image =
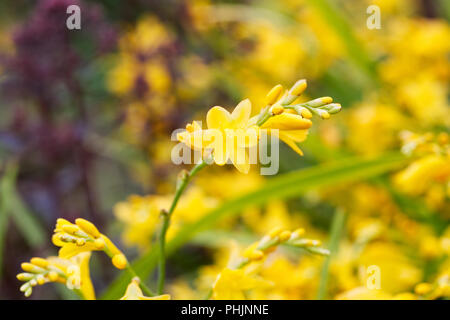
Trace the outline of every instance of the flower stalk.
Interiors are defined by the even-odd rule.
[[[168,211],[162,209],[161,215],[163,220],[159,238],[159,246],[158,277],[158,281],[157,286],[158,294],[162,294],[164,289],[165,277],[165,268],[166,262],[165,251],[166,237],[167,231],[170,225],[171,217],[175,209],[180,198],[187,186],[192,177],[193,177],[202,169],[208,164],[208,159],[202,159],[199,163],[194,166],[189,172],[185,171],[186,170],[182,171],[177,182],[177,185],[175,193],[174,198]]]

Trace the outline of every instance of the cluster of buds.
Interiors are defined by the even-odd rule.
[[[37,257],[30,259],[30,262],[25,262],[21,264],[22,270],[25,272],[17,274],[17,279],[26,282],[20,287],[20,291],[23,292],[26,297],[29,297],[32,293],[32,288],[38,285],[42,285],[51,282],[55,282],[66,283],[68,279],[67,271],[62,268],[57,264],[53,263],[51,259],[47,259]]]
[[[289,90],[284,90],[283,86],[279,84],[272,88],[266,96],[266,107],[261,112],[258,119],[257,124],[261,126],[270,116],[278,115],[284,112],[296,113],[306,119],[311,119],[313,115],[317,115],[324,119],[330,118],[330,115],[337,113],[341,110],[341,105],[338,103],[333,103],[333,99],[330,97],[323,97],[297,104],[293,104],[297,99],[305,90],[307,86],[307,83],[305,79],[298,80]]]
[[[302,237],[305,231],[302,227],[293,231],[285,230],[281,228],[275,228],[260,240],[254,243],[245,249],[243,253],[243,258],[238,263],[235,268],[239,268],[243,267],[249,263],[255,261],[260,261],[268,254],[272,252],[280,245],[287,245],[302,248],[312,253],[322,255],[329,255],[329,250],[320,247],[321,243],[320,240],[308,239]]]
[[[424,154],[434,153],[440,155],[450,155],[450,138],[449,134],[445,132],[441,132],[436,134],[430,132],[423,134],[419,134],[408,131],[402,131],[400,134],[400,138],[402,141],[402,152],[407,155],[418,154]]]
[[[59,254],[59,257],[64,258],[69,258],[81,252],[92,251],[104,251],[112,260],[112,264],[119,269],[124,269],[128,263],[126,258],[122,252],[117,248],[109,238],[99,232],[97,228],[90,222],[84,219],[78,218],[74,224],[64,219],[58,219],[52,240],[55,245],[61,247]]]

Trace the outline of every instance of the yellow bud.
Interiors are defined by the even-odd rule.
[[[283,242],[288,240],[291,236],[291,232],[286,230],[286,231],[281,232],[279,235],[279,240]]]
[[[47,260],[39,257],[34,257],[29,261],[33,264],[39,267],[43,268],[47,268],[47,267],[49,263]]]
[[[94,240],[94,245],[98,250],[102,250],[105,246],[105,243],[103,239],[99,238],[99,239]]]
[[[81,246],[85,245],[86,241],[86,240],[82,238],[78,238],[76,241],[77,246]]]
[[[274,106],[271,111],[273,115],[278,115],[283,113],[285,109],[283,108],[285,107],[279,106]]]
[[[424,295],[428,293],[432,290],[432,285],[428,283],[422,282],[424,283],[418,283],[420,284],[416,285],[414,290],[416,294],[420,295]]]
[[[50,281],[55,282],[57,281],[59,276],[58,275],[55,271],[51,271],[48,273],[48,277]]]
[[[32,293],[32,288],[31,287],[27,289],[24,294],[26,296],[24,297],[29,297]]]
[[[85,232],[90,235],[94,238],[96,238],[100,237],[100,233],[96,227],[95,226],[95,225],[85,219],[79,218],[75,220],[75,223]]]
[[[281,94],[283,90],[283,89],[282,85],[278,84],[272,88],[266,96],[266,101],[267,105],[271,105],[275,103],[277,101]]]
[[[321,99],[323,104],[326,105],[324,104],[328,104],[332,103],[333,99],[330,97],[321,97],[323,98],[319,98]]]
[[[73,235],[81,229],[77,226],[72,224],[66,224],[68,225],[63,225],[61,228],[63,231],[69,234]]]
[[[63,225],[72,224],[67,220],[62,218],[58,218],[56,222],[56,227],[59,228],[57,227],[62,227]]]
[[[260,250],[255,250],[249,255],[249,259],[254,261],[258,261],[260,260],[264,257],[264,253]]]
[[[120,269],[124,269],[127,265],[127,261],[126,257],[122,254],[115,254],[112,259],[112,263],[116,268]]]
[[[327,111],[321,110],[319,114],[322,119],[329,119],[330,117],[330,115]]]
[[[34,276],[34,274],[28,273],[19,273],[21,274],[17,274],[16,278],[20,281],[27,281],[31,280]]]
[[[24,271],[29,272],[35,272],[36,270],[36,266],[30,263],[25,262],[21,264],[21,267]]]
[[[41,274],[39,274],[36,278],[38,284],[41,285],[45,284],[45,279],[43,275]]]
[[[299,228],[295,230],[294,231],[291,235],[292,240],[293,239],[296,239],[302,236],[305,232],[306,231],[302,228]]]
[[[30,286],[35,287],[33,286],[37,286],[38,283],[36,279],[31,279],[29,282]]]
[[[297,81],[291,89],[290,92],[291,95],[297,96],[301,95],[306,88],[307,87],[307,83],[305,79],[303,79],[298,81]]]
[[[274,228],[270,233],[269,231],[269,236],[272,238],[276,238],[274,237],[278,236],[278,234],[282,232],[282,228],[281,227],[278,227]]]
[[[306,108],[302,108],[300,114],[303,118],[310,119],[313,117],[312,113],[307,109]]]
[[[192,124],[188,123],[186,126],[186,130],[189,132],[193,132],[194,130],[194,128]]]

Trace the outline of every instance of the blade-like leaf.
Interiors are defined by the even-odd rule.
[[[169,255],[186,243],[197,233],[215,225],[219,220],[226,216],[236,215],[244,208],[250,205],[261,205],[271,200],[295,196],[311,190],[344,182],[352,182],[365,179],[379,175],[400,167],[408,160],[403,155],[396,153],[374,158],[353,157],[329,164],[325,164],[285,174],[271,179],[259,189],[247,194],[229,201],[208,213],[196,222],[183,227],[173,239],[167,243],[166,251]],[[151,273],[156,265],[158,257],[158,250],[152,250],[134,262],[133,266],[140,277],[145,280]],[[104,294],[103,299],[115,299],[121,296],[130,280],[130,276],[122,273],[112,284]]]
[[[33,247],[38,247],[44,244],[46,239],[46,235],[44,230],[36,218],[28,209],[17,192],[16,187],[17,165],[13,164],[9,164],[5,173],[4,178],[5,179],[2,189],[2,197],[4,200],[5,210],[13,220],[16,226],[26,240],[29,245]]]

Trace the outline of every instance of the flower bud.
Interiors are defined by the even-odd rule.
[[[294,96],[299,96],[303,93],[307,86],[307,83],[305,79],[301,79],[296,82],[290,90],[289,93]]]
[[[100,233],[96,227],[95,226],[95,225],[85,219],[79,218],[75,220],[75,223],[85,232],[90,235],[94,238],[96,238],[100,237]]]
[[[126,257],[122,254],[115,254],[112,259],[112,263],[116,268],[120,269],[124,269],[127,265],[128,262],[127,261]]]
[[[283,88],[282,85],[278,84],[272,88],[266,96],[266,101],[267,105],[271,105],[275,103],[279,98],[282,92],[283,92]]]

